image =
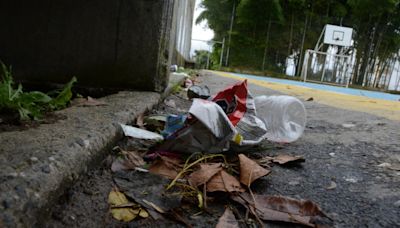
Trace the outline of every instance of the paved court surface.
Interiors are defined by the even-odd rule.
[[[400,121],[400,95],[389,94],[385,93],[347,88],[325,85],[280,79],[258,76],[232,73],[213,71],[212,72],[220,76],[236,79],[247,79],[254,84],[276,90],[286,94],[292,95],[306,100],[310,98],[319,103],[335,107],[349,110],[365,112],[393,120]]]

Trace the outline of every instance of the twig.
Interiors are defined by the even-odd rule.
[[[207,209],[207,190],[206,192],[207,188],[205,183],[203,186],[203,205],[204,209]]]
[[[197,164],[204,160],[213,158],[218,157],[222,157],[226,163],[225,156],[221,154],[216,154],[214,155],[208,155],[201,158],[197,160],[190,164],[188,164],[188,160],[192,157],[189,157],[185,164],[185,165],[183,168],[177,175],[172,182],[168,185],[166,189],[168,190],[174,186],[177,180],[181,178],[183,175],[185,173],[192,167]]]

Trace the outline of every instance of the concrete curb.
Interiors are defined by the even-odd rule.
[[[118,123],[131,124],[138,115],[151,108],[172,92],[176,85],[182,82],[184,78],[180,76],[171,76],[170,85],[162,95],[152,92],[122,92],[102,98],[109,105],[94,107],[71,107],[56,113],[67,117],[53,124],[44,124],[38,127],[18,132],[6,132],[0,133],[0,227],[30,227],[35,226],[36,222],[47,214],[51,205],[70,184],[89,168],[105,157],[109,150],[122,136],[122,131]]]

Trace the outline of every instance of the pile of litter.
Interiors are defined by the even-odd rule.
[[[137,219],[162,219],[167,217],[187,226],[192,227],[184,216],[176,211],[184,203],[188,203],[202,211],[207,211],[208,204],[213,202],[210,198],[217,196],[226,199],[225,213],[219,219],[217,227],[239,227],[242,221],[246,226],[250,221],[263,227],[263,221],[276,221],[294,223],[312,227],[318,226],[320,221],[328,217],[317,204],[307,200],[299,200],[282,196],[254,194],[252,190],[252,183],[270,174],[272,165],[289,165],[305,162],[304,157],[281,154],[275,157],[266,156],[253,160],[250,153],[244,153],[267,139],[268,128],[266,123],[257,116],[254,100],[247,89],[247,81],[236,84],[220,92],[211,99],[207,94],[208,88],[198,86],[187,90],[194,103],[186,115],[159,115],[139,116],[136,122],[136,127],[121,124],[125,137],[145,140],[152,146],[147,150],[124,151],[118,147],[119,155],[113,162],[111,167],[115,187],[109,194],[108,200],[112,216],[117,220],[128,222]],[[193,81],[185,83],[193,87]],[[175,106],[170,102],[166,102],[167,106]]]

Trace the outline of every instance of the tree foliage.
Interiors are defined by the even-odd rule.
[[[354,47],[357,53],[355,63],[353,83],[358,84],[371,84],[370,79],[371,72],[382,72],[387,69],[387,63],[398,56],[400,45],[400,0],[202,0],[202,6],[205,10],[197,19],[198,23],[204,20],[208,21],[209,26],[215,33],[214,39],[219,41],[231,35],[231,40],[229,60],[229,66],[257,70],[266,69],[283,73],[288,56],[293,56],[299,69],[299,63],[306,49],[313,49],[325,24],[341,25],[354,28]],[[233,32],[229,34],[232,11],[234,14]],[[214,52],[221,53],[221,45],[214,46]],[[214,54],[213,59],[219,56]]]

